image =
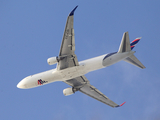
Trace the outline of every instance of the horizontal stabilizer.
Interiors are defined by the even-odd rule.
[[[138,67],[144,69],[146,67],[133,55],[123,60]]]

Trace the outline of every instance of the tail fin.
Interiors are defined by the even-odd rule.
[[[118,52],[118,53],[129,52],[132,50],[139,41],[141,38],[142,37],[137,38],[133,41],[132,41],[130,45],[129,35],[128,32],[125,32],[123,35],[120,46]],[[143,69],[146,67],[133,55],[130,56],[123,60],[138,67]]]
[[[137,38],[131,42],[130,47],[131,45],[131,51],[140,40],[142,38],[140,37],[138,38]]]
[[[129,36],[128,32],[125,32],[123,35],[120,46],[119,47],[118,53],[128,52],[131,51],[130,43]]]

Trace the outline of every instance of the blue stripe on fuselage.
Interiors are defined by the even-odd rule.
[[[104,60],[108,57],[112,55],[118,53],[116,52],[112,52],[114,53],[110,53],[105,56],[103,60]]]

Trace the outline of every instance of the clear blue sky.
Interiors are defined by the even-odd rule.
[[[0,3],[0,82],[0,119],[3,120],[59,120],[69,120],[73,119],[80,120],[142,120],[160,120],[160,114],[159,109],[160,107],[160,62],[160,46],[160,1],[158,0],[105,0],[101,1],[91,0],[84,1],[78,0],[33,0],[1,0]],[[18,82],[27,76],[55,68],[56,66],[49,66],[46,61],[50,57],[58,55],[65,26],[67,17],[70,12],[76,5],[79,5],[74,16],[74,23],[76,46],[76,53],[79,61],[87,59],[108,53],[117,51],[123,34],[124,32],[129,31],[130,39],[131,41],[138,37],[143,37],[134,49],[136,51],[135,55],[146,67],[146,69],[140,69],[123,61],[103,69],[89,73],[86,76],[90,82],[92,84],[112,100],[118,104],[122,104],[126,100],[126,104],[120,108],[112,108],[81,93],[77,92],[73,95],[66,97],[63,95],[62,90],[70,86],[62,82],[57,82],[31,89],[26,90],[18,89],[16,86]]]

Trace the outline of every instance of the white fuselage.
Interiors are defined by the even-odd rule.
[[[54,69],[43,72],[33,75],[27,77],[20,81],[17,86],[19,88],[25,89],[32,88],[47,84],[52,82],[59,81],[63,81],[78,77],[87,74],[89,72],[103,68],[109,66],[126,58],[130,56],[135,52],[131,51],[130,52],[118,53],[111,54],[107,54],[93,58],[89,59],[79,62],[79,66],[72,67],[61,70]]]

